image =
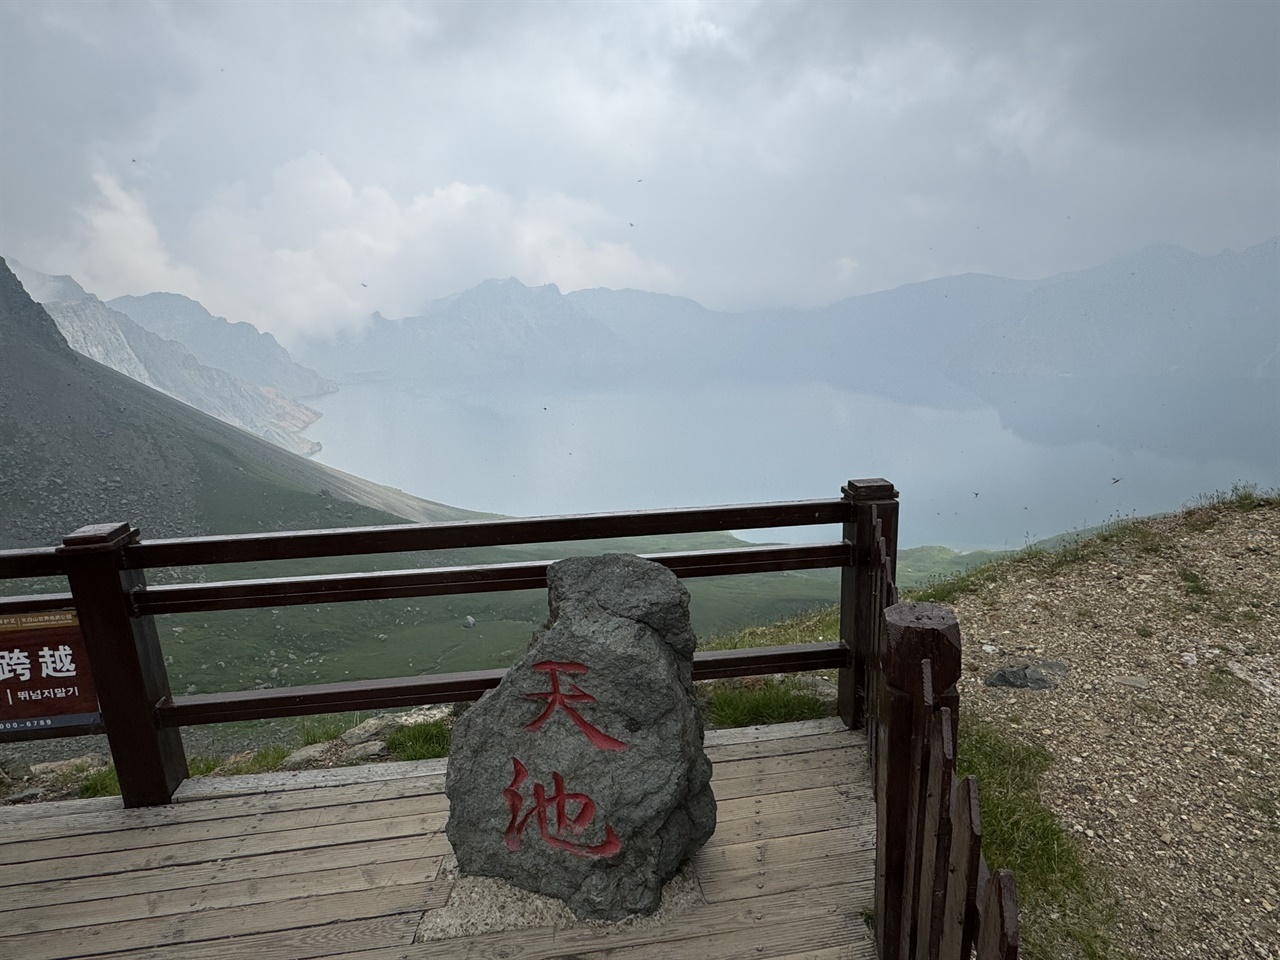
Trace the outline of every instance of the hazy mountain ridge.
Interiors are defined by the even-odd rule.
[[[47,311],[34,302],[7,266],[0,270],[0,447],[7,454],[0,462],[0,548],[49,545],[83,524],[125,520],[139,524],[148,536],[185,536],[216,532],[226,533],[469,518],[478,514],[418,499],[298,457],[72,351]]]
[[[393,380],[410,390],[466,381],[469,390],[507,390],[524,381],[551,396],[586,390],[630,390],[639,395],[693,385],[746,396],[761,385],[830,385],[839,390],[952,411],[994,406],[1003,424],[1023,439],[1046,444],[1101,442],[1123,451],[1236,459],[1272,470],[1280,456],[1272,425],[1280,408],[1280,237],[1240,251],[1204,256],[1173,246],[1153,247],[1086,269],[1032,281],[964,273],[846,299],[812,310],[711,311],[686,298],[629,290],[590,289],[563,295],[552,285],[530,289],[513,280],[493,281],[435,302],[419,317],[396,321],[379,317],[372,326],[331,343],[312,341],[298,348],[310,362],[336,377]]]
[[[337,386],[313,370],[297,363],[269,332],[262,332],[247,322],[231,322],[211,314],[198,302],[181,295],[169,293],[151,293],[144,296],[123,296],[107,301],[109,307],[128,316],[142,327],[163,338],[180,342],[203,364],[226,371],[249,382],[272,388],[285,397],[295,400],[302,400],[332,392]]]
[[[321,445],[299,434],[320,416],[318,412],[275,391],[202,363],[181,343],[158,336],[134,322],[129,316],[111,309],[69,277],[52,277],[15,263],[14,272],[32,297],[43,304],[72,349],[226,422],[239,426],[292,452],[307,456],[317,453]]]
[[[443,382],[481,378],[532,380],[568,376],[581,380],[606,375],[627,362],[628,342],[563,298],[555,284],[528,288],[515,279],[486,281],[474,288],[430,302],[420,315],[393,320],[374,313],[371,324],[357,333],[342,334],[330,343],[305,342],[298,350],[299,356],[340,376],[376,373],[413,381]]]
[[[738,313],[713,312],[689,299],[634,290],[587,289],[564,295],[553,285],[526,287],[515,280],[493,281],[430,303],[422,315],[393,321],[376,314],[372,325],[329,344],[310,340],[299,351],[338,374],[376,370],[416,379],[499,370],[515,356],[536,364],[552,358],[581,377],[592,376],[591,364],[612,364],[614,376],[637,372],[646,363],[659,378],[673,371],[715,380],[757,377],[823,379],[844,386],[883,386],[899,379],[899,365],[923,361],[946,364],[938,373],[968,385],[987,375],[1163,375],[1264,376],[1274,366],[1276,319],[1280,306],[1276,238],[1242,252],[1204,257],[1176,247],[1153,247],[1093,268],[1038,280],[1019,280],[976,274],[947,277],[853,297],[813,310],[772,309]]]

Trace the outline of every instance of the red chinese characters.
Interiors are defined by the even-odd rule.
[[[528,776],[527,768],[520,760],[513,758],[514,775],[511,784],[502,791],[510,812],[510,820],[503,837],[507,848],[512,851],[520,850],[523,833],[531,818],[535,818],[543,839],[550,845],[579,856],[609,857],[621,850],[621,842],[612,826],[606,823],[604,827],[605,836],[601,842],[593,845],[581,844],[565,838],[566,829],[576,836],[581,835],[595,818],[596,803],[586,793],[573,793],[566,790],[563,776],[557,772],[552,775],[553,793],[548,796],[544,784],[533,784],[533,806],[524,813],[525,799],[520,789]],[[569,804],[577,805],[577,812],[570,817]],[[554,826],[549,820],[548,811],[554,811]]]
[[[538,731],[557,708],[563,709],[572,721],[597,749],[620,751],[628,748],[625,743],[606,734],[583,718],[571,704],[586,702],[595,702],[596,698],[571,681],[568,681],[569,691],[564,693],[560,687],[560,673],[583,675],[590,669],[583,664],[574,662],[544,661],[532,665],[532,670],[550,675],[551,691],[527,694],[528,699],[546,701],[546,706],[538,716],[523,728],[528,731]]]

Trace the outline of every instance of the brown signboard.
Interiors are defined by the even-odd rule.
[[[101,719],[87,656],[75,613],[71,611],[50,611],[30,614],[0,615],[0,740],[26,737],[46,729],[98,723]]]

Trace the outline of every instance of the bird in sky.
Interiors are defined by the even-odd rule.
[[[363,287],[367,288],[367,284],[362,282],[361,285]]]
[[[1120,482],[1124,478],[1117,478],[1113,477],[1111,480],[1112,485],[1113,485]]]

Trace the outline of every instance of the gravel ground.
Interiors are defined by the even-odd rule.
[[[1019,563],[1012,577],[955,602],[964,640],[965,675],[960,686],[961,708],[1048,749],[1055,759],[1042,784],[1042,799],[1063,824],[1079,836],[1092,859],[1103,871],[1117,906],[1116,944],[1138,958],[1220,958],[1270,960],[1280,959],[1280,509],[1270,506],[1246,512],[1217,508],[1147,522],[1152,536],[1136,535],[1100,548],[1097,555],[1051,574],[1045,561]],[[988,688],[983,680],[1002,665],[1058,660],[1070,667],[1055,690]]]

